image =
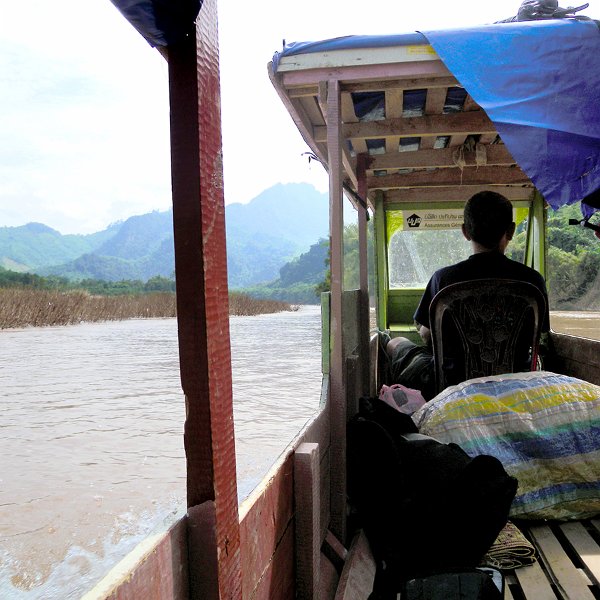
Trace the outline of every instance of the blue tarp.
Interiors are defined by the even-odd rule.
[[[429,31],[424,33],[442,61],[493,121],[503,141],[517,162],[551,206],[555,208],[581,200],[600,187],[600,32],[595,22],[570,19],[489,25],[463,30]]]
[[[510,152],[550,205],[555,208],[576,202],[600,188],[600,33],[596,22],[566,19],[485,25],[469,28],[422,32],[452,73],[490,117]],[[275,57],[274,64],[282,56],[330,50],[425,43],[420,33],[394,36],[352,36],[323,41],[291,44]],[[593,209],[582,206],[585,214],[590,215]]]
[[[179,0],[175,2],[168,0],[110,0],[148,42],[152,46],[164,47],[180,41],[192,31],[202,4],[202,0]]]

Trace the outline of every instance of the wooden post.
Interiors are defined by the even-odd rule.
[[[179,342],[181,378],[186,404],[184,440],[187,463],[187,495],[189,524],[196,537],[190,548],[191,597],[205,600],[241,598],[240,548],[232,404],[232,393],[222,163],[220,97],[216,0],[204,0],[194,31],[185,41],[168,47],[170,100],[173,206]],[[207,593],[199,580],[216,582]],[[212,572],[198,572],[199,564]],[[196,555],[196,549],[204,554],[202,562]]]
[[[294,480],[296,548],[296,600],[319,600],[320,549],[321,545],[320,506],[320,464],[319,443],[301,443],[294,454]]]
[[[346,531],[346,386],[344,378],[345,370],[342,317],[343,269],[343,229],[342,146],[340,97],[340,83],[336,80],[329,80],[326,86],[326,113],[329,177],[331,274],[331,306],[330,317],[331,339],[330,382],[331,439],[331,529],[338,539],[345,543]]]
[[[369,346],[370,310],[368,280],[368,255],[367,232],[367,208],[358,207],[358,236],[359,256],[360,320],[359,325],[360,355],[361,382],[360,395],[366,395],[369,391],[369,376],[370,372],[369,363]],[[368,193],[366,172],[369,156],[365,153],[357,155],[357,166],[358,194],[367,204],[367,193]]]

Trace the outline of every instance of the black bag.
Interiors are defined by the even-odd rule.
[[[368,538],[377,566],[375,586],[383,598],[387,592],[399,591],[403,583],[410,579],[437,573],[475,568],[508,520],[508,513],[517,488],[517,480],[509,476],[496,458],[485,455],[470,458],[457,444],[444,444],[418,433],[411,418],[395,410],[379,399],[360,398],[360,411],[348,424],[347,453],[349,498],[357,510],[360,523]]]

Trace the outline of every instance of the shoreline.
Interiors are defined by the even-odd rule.
[[[95,322],[143,318],[176,318],[176,295],[171,292],[152,292],[137,294],[105,296],[93,295],[86,291],[76,290],[67,292],[18,288],[0,288],[0,330],[27,327],[42,327],[72,325],[84,322]],[[285,302],[273,300],[259,300],[238,292],[229,292],[229,316],[247,316],[297,310],[297,307]]]

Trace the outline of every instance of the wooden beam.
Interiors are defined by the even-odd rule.
[[[496,131],[494,125],[483,111],[476,111],[469,113],[459,113],[439,115],[428,115],[421,117],[386,119],[345,125],[343,129],[344,138],[354,138],[377,139],[384,138],[389,135],[396,135],[402,137],[411,137],[451,135],[466,135],[478,133],[491,133]],[[316,141],[325,141],[327,133],[325,127],[314,127],[314,133]]]
[[[314,85],[323,80],[334,79],[344,83],[344,90],[349,90],[352,84],[362,84],[366,81],[377,81],[376,90],[381,88],[380,81],[385,80],[394,81],[396,86],[398,80],[420,82],[415,88],[427,87],[427,82],[436,80],[440,78],[451,78],[456,83],[448,69],[440,60],[429,60],[420,62],[404,62],[342,67],[329,67],[284,72],[280,70],[283,86],[287,88]]]
[[[331,432],[331,530],[340,541],[345,542],[346,534],[346,386],[344,378],[344,356],[342,306],[343,280],[343,230],[344,226],[343,211],[342,165],[343,147],[339,81],[334,79],[327,82],[327,101],[326,110],[328,159],[329,173],[331,274],[331,299],[330,332],[332,343],[331,348],[330,389]]]
[[[517,166],[505,167],[487,167],[467,167],[463,169],[455,168],[446,168],[433,171],[424,170],[403,174],[397,174],[382,176],[368,176],[368,190],[379,189],[420,187],[466,185],[517,184],[530,182],[527,177]]]
[[[425,110],[425,115],[442,114],[447,94],[447,87],[433,88],[429,88],[427,91]]]
[[[420,89],[436,90],[439,89],[444,89],[444,100],[445,100],[447,88],[459,85],[458,81],[452,76],[447,76],[443,75],[438,77],[406,78],[399,78],[382,81],[350,82],[342,81],[342,91],[356,92],[383,91],[397,89],[403,90]]]
[[[389,190],[385,192],[385,204],[405,203],[432,202],[462,202],[466,200],[476,193],[489,190],[495,191],[503,195],[512,201],[522,200],[526,200],[530,197],[533,187],[530,183],[528,186],[509,186],[487,185],[466,185],[450,187],[429,187]]]
[[[218,40],[216,0],[204,0],[194,32],[181,43],[170,46],[168,51],[171,128],[171,160],[178,329],[181,381],[186,403],[184,437],[187,465],[187,502],[189,510],[204,504],[214,511],[214,543],[202,547],[203,563],[213,565],[214,571],[203,576],[217,581],[217,597],[241,598],[240,547],[233,420],[226,249],[223,188]],[[190,597],[197,598],[202,592],[194,589],[192,575]],[[197,556],[190,552],[190,572],[194,569]],[[189,511],[189,524],[194,527],[194,510]],[[213,595],[204,596],[205,600],[213,599]]]
[[[296,599],[301,600],[318,600],[319,586],[321,536],[320,513],[320,460],[319,445],[315,443],[301,443],[294,453],[294,493],[296,517],[295,524],[296,589]]]
[[[373,156],[368,170],[404,169],[409,168],[413,169],[424,168],[451,168],[457,166],[454,160],[455,148],[445,148],[441,149],[430,149],[413,151],[389,153]],[[507,166],[516,164],[514,159],[506,147],[498,144],[486,146],[487,159],[486,166]],[[475,152],[465,152],[464,157],[467,166],[476,166],[475,157]]]
[[[342,121],[345,123],[355,123],[359,121],[358,117],[356,115],[353,101],[350,93],[346,92],[341,94],[341,105]],[[365,140],[354,140],[353,147],[355,154],[357,155],[368,152],[367,146]]]

